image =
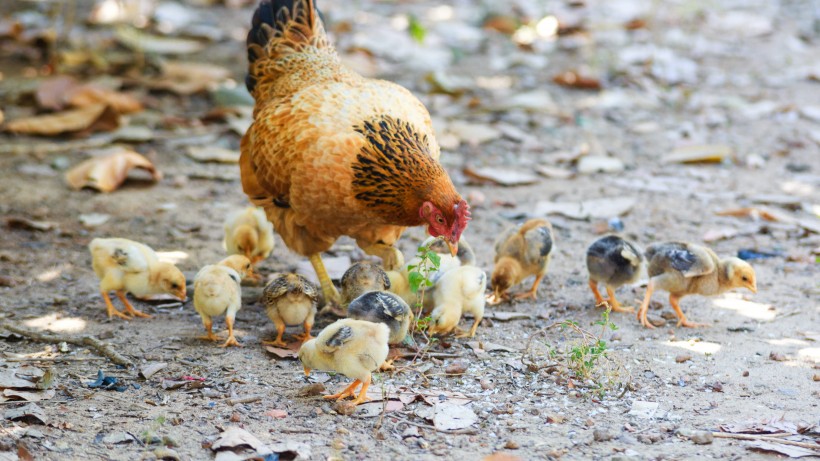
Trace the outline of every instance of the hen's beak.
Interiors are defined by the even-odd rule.
[[[309,376],[311,369],[306,366],[304,366],[304,371],[306,376]]]
[[[448,246],[451,252],[451,255],[455,257],[457,255],[458,249],[458,241],[446,240]]]

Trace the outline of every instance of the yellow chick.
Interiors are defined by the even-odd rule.
[[[253,266],[268,257],[273,250],[274,244],[273,225],[268,221],[263,209],[254,207],[248,207],[242,210],[235,211],[229,215],[224,224],[225,235],[223,245],[229,255],[240,254],[248,258]]]
[[[391,285],[390,279],[385,271],[380,267],[370,262],[362,261],[354,264],[345,272],[340,281],[342,302],[345,306],[362,294],[373,291],[381,291],[388,290]]]
[[[529,276],[536,276],[533,284],[529,291],[515,295],[516,299],[532,298],[537,300],[537,290],[547,270],[551,255],[554,250],[554,241],[552,225],[546,219],[531,219],[523,223],[508,229],[500,236],[495,245],[495,265],[492,277],[492,286],[494,293],[490,301],[492,305],[496,304],[509,297],[507,291],[512,287],[520,283]]]
[[[462,266],[443,273],[436,282],[432,297],[434,307],[431,313],[431,321],[428,331],[431,335],[438,334],[446,334],[455,330],[457,337],[474,336],[477,328],[483,317],[486,300],[485,294],[487,277],[484,271],[474,266]],[[471,313],[475,320],[469,332],[462,331],[457,326],[464,313]]]
[[[641,249],[634,244],[616,235],[608,235],[597,240],[591,244],[587,251],[586,259],[589,276],[589,286],[593,293],[598,306],[607,302],[614,312],[633,312],[633,307],[622,307],[615,297],[614,290],[625,284],[633,284],[640,278],[645,262]],[[598,283],[604,283],[609,299],[604,299],[598,290]]]
[[[306,341],[312,338],[310,332],[313,325],[319,299],[319,291],[311,282],[301,275],[291,273],[278,276],[266,285],[263,291],[262,300],[268,316],[275,325],[277,332],[277,338],[272,341],[263,341],[263,344],[286,348],[287,344],[283,340],[283,336],[286,326],[303,324],[304,334],[295,336],[301,341]]]
[[[160,294],[171,294],[183,301],[186,299],[186,283],[183,273],[171,263],[160,262],[154,250],[144,244],[121,238],[94,238],[89,245],[93,268],[100,280],[100,290],[106,305],[108,317],[115,316],[126,319],[131,319],[127,314],[139,317],[151,318],[148,314],[136,310],[126,298],[124,293],[130,293],[138,297]],[[125,306],[125,314],[115,309],[108,294],[112,289]]]
[[[200,315],[207,334],[200,339],[215,341],[219,339],[212,331],[212,321],[211,317],[225,314],[225,319],[228,330],[228,338],[220,347],[235,346],[241,346],[234,336],[233,327],[236,314],[241,306],[241,281],[251,269],[250,261],[243,255],[233,255],[224,259],[215,265],[206,265],[195,275],[193,302],[195,310]]]
[[[667,242],[652,245],[647,248],[645,256],[648,261],[648,274],[650,278],[644,300],[637,313],[637,317],[641,324],[649,328],[655,327],[647,321],[647,313],[653,290],[658,289],[670,292],[669,301],[679,319],[677,326],[690,327],[708,326],[709,325],[690,322],[679,307],[679,299],[687,295],[696,294],[707,296],[717,295],[733,288],[745,287],[754,293],[757,292],[755,272],[752,266],[740,259],[732,257],[721,259],[711,250],[703,246],[681,242]]]
[[[325,396],[325,399],[341,399],[355,395],[355,391],[361,383],[361,390],[353,402],[354,406],[371,399],[367,398],[367,390],[371,382],[371,372],[385,362],[389,350],[388,346],[389,330],[386,324],[352,319],[341,319],[331,324],[321,331],[317,337],[306,342],[301,347],[298,354],[304,367],[305,375],[309,375],[311,369],[338,372],[354,380],[348,387],[336,394]]]

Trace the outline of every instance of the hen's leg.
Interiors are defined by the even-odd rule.
[[[214,341],[218,340],[218,336],[213,333],[212,328],[212,321],[211,317],[203,314],[201,314],[203,324],[206,330],[206,335],[198,337],[201,339],[207,340]]]
[[[134,316],[146,318],[151,318],[151,315],[142,312],[135,309],[130,303],[125,296],[124,292],[119,289],[116,293],[117,297],[122,301],[125,306],[126,312]]]
[[[377,243],[361,248],[367,254],[380,257],[385,271],[399,270],[403,266],[404,258],[400,251],[396,248],[394,246],[381,243]]]
[[[116,316],[127,320],[131,320],[131,317],[121,312],[114,307],[109,296],[107,292],[101,292],[106,306],[108,317]]]
[[[313,267],[320,282],[325,301],[329,305],[340,306],[341,299],[340,295],[333,283],[322,261],[319,253],[308,256]]]
[[[677,326],[682,327],[680,326],[693,328],[702,327],[707,327],[711,325],[702,323],[696,323],[688,321],[682,310],[678,304],[680,297],[670,294],[669,301],[679,319]]]
[[[328,395],[324,396],[323,398],[328,400],[333,399],[340,400],[352,395],[354,395],[355,390],[362,382],[356,378],[350,385],[340,392],[336,394]]]
[[[607,285],[606,289],[609,298],[608,301],[611,307],[611,310],[615,312],[625,312],[629,313],[634,312],[634,308],[630,307],[624,307],[620,305],[615,296],[614,291],[611,286]]]
[[[226,316],[226,323],[228,330],[228,339],[219,347],[226,347],[230,346],[243,347],[236,339],[234,335],[233,326],[234,322],[234,318],[230,317],[231,316]]]
[[[286,325],[282,320],[275,317],[275,315],[273,319],[277,332],[277,336],[275,340],[271,341],[262,341],[262,345],[273,345],[273,346],[286,348],[288,344],[283,341],[283,333],[284,335]]]
[[[637,318],[642,325],[648,328],[654,329],[656,327],[647,321],[647,313],[652,294],[654,290],[654,283],[652,279],[650,279],[644,299],[637,313]]]
[[[531,289],[526,292],[520,293],[515,295],[515,299],[525,299],[530,298],[537,301],[537,290],[545,274],[537,275],[531,288]]]
[[[598,307],[605,303],[605,300],[598,289],[598,282],[590,278],[588,283],[590,288],[592,291],[595,298],[596,303],[596,307]]]

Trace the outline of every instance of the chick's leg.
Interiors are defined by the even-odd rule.
[[[229,332],[227,340],[220,346],[224,348],[230,346],[243,347],[236,339],[234,335],[233,326],[234,322],[234,318],[226,315],[226,324]]]
[[[610,286],[606,285],[606,290],[608,294],[608,301],[611,307],[611,310],[615,312],[625,312],[629,313],[634,312],[634,308],[630,307],[624,307],[620,305],[615,296],[614,290]]]
[[[598,282],[590,278],[588,283],[590,288],[592,291],[595,298],[596,303],[596,307],[598,307],[605,303],[605,300],[598,289]]]
[[[201,339],[212,341],[216,341],[220,338],[212,332],[212,321],[211,317],[203,314],[202,317],[203,324],[206,331],[206,335],[198,337]]]
[[[644,299],[637,313],[637,318],[642,325],[648,328],[655,329],[654,325],[648,322],[647,317],[647,313],[652,294],[654,290],[654,282],[650,279]]]
[[[283,333],[284,335],[286,325],[281,319],[275,318],[273,319],[277,332],[277,336],[275,340],[271,341],[262,341],[262,345],[271,345],[285,348],[287,347],[287,343],[283,341]]]
[[[371,382],[371,377],[369,374],[365,381],[362,382],[362,387],[356,399],[352,403],[355,405],[372,400],[367,397],[367,391],[369,386]]]
[[[319,253],[308,256],[313,267],[320,282],[325,301],[329,305],[340,305],[341,299],[340,295],[333,283],[326,269]]]
[[[323,398],[328,400],[333,399],[340,400],[352,395],[354,395],[355,389],[363,382],[357,379],[350,384],[350,385],[340,392],[336,394],[328,395],[324,396]],[[369,378],[368,383],[369,385]]]
[[[125,292],[121,291],[116,291],[117,297],[122,301],[125,307],[126,312],[136,317],[151,318],[151,315],[142,312],[135,309],[130,303],[125,296]]]
[[[303,324],[304,329],[304,333],[301,335],[295,335],[296,338],[303,342],[305,342],[313,338],[312,334],[311,336],[312,323],[306,320]]]
[[[545,274],[537,275],[531,288],[531,289],[526,292],[515,295],[515,299],[525,299],[529,298],[537,301],[537,290]]]
[[[677,326],[679,327],[683,326],[684,327],[694,328],[701,327],[707,327],[711,325],[702,323],[696,323],[688,321],[682,310],[679,305],[679,301],[680,297],[670,294],[669,301],[679,319]]]
[[[107,292],[101,292],[106,306],[108,317],[116,316],[127,320],[131,320],[131,317],[121,312],[114,307],[109,296]]]

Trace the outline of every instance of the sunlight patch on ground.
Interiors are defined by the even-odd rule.
[[[180,251],[166,251],[164,252],[157,252],[158,259],[163,262],[167,262],[173,264],[175,264],[188,258],[189,256],[186,252]]]
[[[817,363],[820,363],[820,347],[815,347],[813,348],[806,348],[798,350],[798,359],[805,361],[809,361]]]
[[[753,302],[742,299],[740,294],[729,293],[712,301],[714,306],[721,308],[735,311],[739,314],[760,321],[771,321],[775,319],[777,311],[772,305]]]
[[[446,5],[440,5],[431,8],[428,10],[426,15],[428,19],[435,22],[446,21],[453,19],[454,15],[454,10],[452,6]]]
[[[31,328],[39,330],[46,330],[56,332],[63,332],[72,333],[79,332],[85,329],[86,325],[86,321],[84,319],[76,317],[66,317],[58,318],[58,314],[50,314],[38,318],[27,320],[23,322],[25,326]]]
[[[792,338],[785,338],[781,339],[766,340],[766,342],[773,345],[782,346],[803,346],[808,344],[808,341]]]
[[[692,338],[691,340],[667,341],[664,344],[672,347],[679,348],[698,353],[706,355],[707,354],[714,355],[723,347],[719,344],[710,342],[700,341]]]

